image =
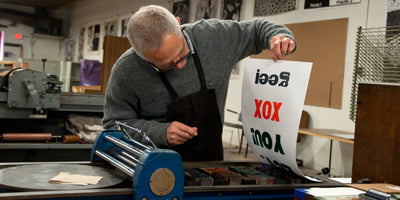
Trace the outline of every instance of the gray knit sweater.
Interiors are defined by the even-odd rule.
[[[130,48],[114,64],[108,83],[105,96],[103,127],[107,129],[114,128],[114,122],[118,121],[126,123],[145,132],[154,141],[158,147],[169,148],[166,138],[166,131],[169,124],[166,120],[167,105],[171,103],[172,99],[156,72],[147,62],[142,59]],[[255,19],[241,22],[211,19],[209,20],[202,20],[192,24],[188,24],[184,26],[198,54],[204,70],[206,82],[209,89],[215,89],[220,113],[223,121],[228,85],[232,68],[240,60],[250,55],[259,53],[270,46],[270,39],[277,35],[284,35],[294,40],[292,33],[285,27],[281,25],[277,25],[262,19]],[[200,90],[200,84],[193,57],[189,56],[185,68],[178,70],[171,70],[165,74],[180,97],[196,92]],[[140,140],[141,136],[135,133],[134,138]]]

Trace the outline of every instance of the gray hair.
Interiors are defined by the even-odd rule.
[[[180,36],[182,35],[179,23],[173,14],[163,7],[154,5],[151,5],[140,8],[137,12],[133,14],[128,23],[128,29],[127,27],[128,37],[129,41],[136,53],[140,56],[145,59],[143,55],[147,50],[153,51],[159,49],[162,45],[164,36],[167,34],[175,34]]]

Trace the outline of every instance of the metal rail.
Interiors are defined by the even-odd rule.
[[[119,169],[128,175],[128,176],[133,177],[135,170],[122,163],[105,153],[98,150],[96,150],[95,153],[101,158],[105,160],[115,167]]]
[[[354,121],[356,117],[356,107],[358,88],[358,83],[363,81],[381,83],[400,83],[400,26],[387,26],[389,27],[365,28],[359,27],[357,33],[353,78],[350,102],[350,111],[349,118]]]

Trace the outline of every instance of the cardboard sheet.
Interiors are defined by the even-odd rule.
[[[311,62],[313,63],[313,67],[310,78],[309,85],[305,101],[306,105],[318,106],[334,108],[342,108],[343,83],[345,64],[346,49],[348,29],[348,18],[343,18],[341,19],[322,20],[289,24],[285,24],[293,33],[296,39],[297,47],[295,52],[285,57],[285,60]],[[266,49],[263,52],[257,55],[252,55],[251,58],[258,58],[271,59],[270,53]]]
[[[374,189],[378,190],[382,192],[393,194],[400,194],[400,186],[395,185],[391,184],[383,183],[374,183],[370,184],[348,184],[348,186],[359,189],[364,191],[368,191],[370,189]]]
[[[262,162],[276,166],[299,175],[303,176],[296,163],[296,147],[299,125],[302,111],[312,66],[312,63],[306,62],[284,61],[279,61],[275,63],[271,60],[249,58],[245,61],[242,94],[242,108],[243,128],[245,135],[247,141],[254,153]]]

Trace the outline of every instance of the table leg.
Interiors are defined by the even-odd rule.
[[[239,149],[238,153],[240,154],[242,149],[242,146],[244,134],[243,128],[242,130],[241,137]]]
[[[330,146],[329,159],[329,170],[328,177],[330,174],[331,168],[331,164],[332,150],[333,141],[331,138],[330,142]]]

